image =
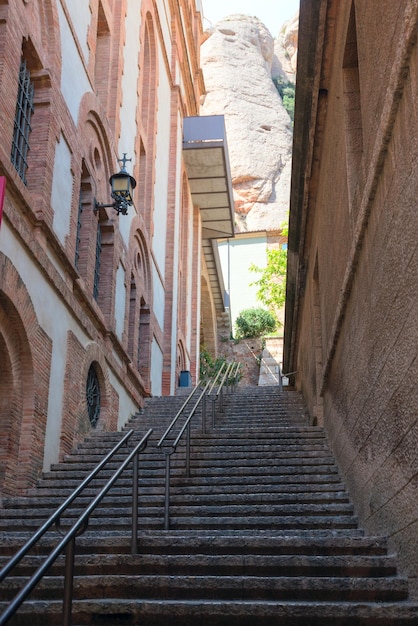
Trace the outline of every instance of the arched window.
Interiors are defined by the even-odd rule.
[[[100,416],[101,403],[100,384],[96,364],[92,363],[88,371],[86,383],[86,399],[88,415],[91,426],[94,428],[96,427]]]

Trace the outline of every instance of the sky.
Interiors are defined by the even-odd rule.
[[[275,38],[278,33],[283,23],[292,18],[299,9],[300,0],[202,0],[204,20],[204,27],[209,26],[207,20],[214,24],[221,19],[231,14],[237,13],[246,14],[258,17],[265,25]]]

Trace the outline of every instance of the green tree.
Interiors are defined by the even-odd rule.
[[[286,294],[287,249],[287,246],[276,249],[267,249],[267,262],[266,267],[262,268],[252,263],[249,270],[261,274],[259,279],[249,284],[258,286],[257,299],[265,305],[278,321],[279,310],[284,306]],[[287,222],[281,226],[281,232],[283,236],[288,236],[288,227]]]

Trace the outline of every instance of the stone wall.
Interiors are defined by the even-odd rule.
[[[363,0],[343,3],[327,2],[328,11],[320,12],[310,3],[302,3],[300,27],[289,243],[288,292],[285,333],[285,369],[298,372],[296,380],[305,397],[312,417],[321,418],[343,476],[348,485],[360,520],[369,532],[389,536],[390,546],[398,552],[401,570],[409,576],[411,593],[418,598],[418,485],[417,481],[418,331],[418,218],[416,200],[418,193],[418,134],[411,129],[418,129],[417,89],[418,57],[416,31],[418,3],[379,1],[379,17],[376,21],[376,4]]]
[[[263,348],[263,342],[261,338],[251,338],[253,339],[231,340],[224,340],[219,343],[219,355],[225,357],[229,360],[239,361],[242,365],[241,370],[242,377],[240,381],[240,386],[249,386],[258,385],[260,369],[260,364]]]

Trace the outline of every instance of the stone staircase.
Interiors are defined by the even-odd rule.
[[[171,530],[164,532],[164,456],[154,446],[184,398],[157,398],[148,400],[144,411],[127,425],[139,432],[133,437],[138,441],[150,426],[155,429],[149,446],[140,458],[140,486],[139,554],[130,555],[130,515],[131,489],[129,475],[120,478],[114,490],[91,519],[87,532],[77,539],[72,625],[181,625],[185,626],[252,625],[418,625],[418,606],[408,600],[408,581],[397,573],[395,556],[388,554],[385,539],[363,535],[321,429],[309,425],[300,395],[293,391],[280,392],[277,387],[245,388],[225,397],[225,412],[202,434],[201,415],[197,416],[191,447],[191,478],[184,478],[184,447],[172,460]],[[5,498],[0,514],[1,566],[16,551],[123,435],[119,433],[95,433],[41,479],[26,498]],[[9,624],[37,626],[61,624],[64,561],[61,556]],[[0,586],[0,611],[59,539],[57,531],[49,533],[39,545]],[[71,523],[96,494],[104,480],[98,478],[83,497],[78,499],[62,523]],[[124,456],[122,451],[112,465]]]

